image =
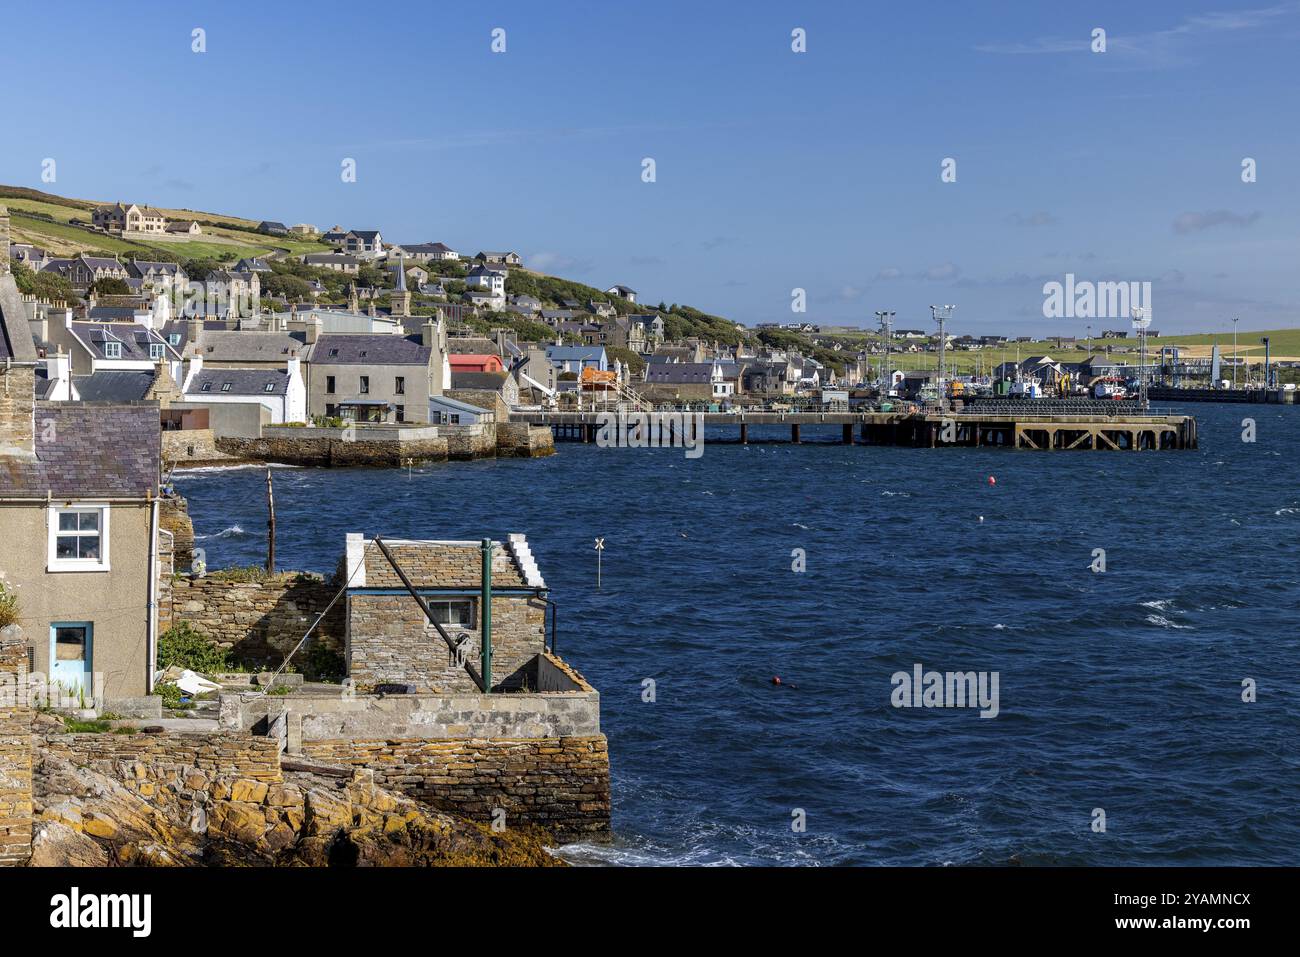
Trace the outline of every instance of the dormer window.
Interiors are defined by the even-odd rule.
[[[114,341],[106,341],[104,344],[104,353],[106,358],[111,359],[117,359],[121,358],[121,343]]]
[[[181,335],[177,333],[173,333],[168,336],[168,342],[174,347],[181,345]]]
[[[164,358],[165,352],[165,348],[164,344],[155,342],[150,344],[150,358],[153,360],[160,360]]]

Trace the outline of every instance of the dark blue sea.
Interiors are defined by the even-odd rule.
[[[695,461],[678,450],[605,449],[564,442],[550,459],[445,464],[409,470],[275,469],[280,566],[332,573],[349,530],[400,537],[477,538],[524,531],[561,609],[558,650],[598,687],[611,751],[615,839],[609,846],[571,846],[562,853],[575,862],[687,864],[1033,865],[1300,864],[1300,633],[1300,407],[1203,405],[1184,407],[1200,421],[1199,451],[1148,453],[885,448],[835,445],[840,430],[804,430],[805,445],[709,443]],[[264,475],[256,468],[179,473],[210,568],[264,561]],[[894,708],[892,674],[927,670],[999,673],[999,714],[987,719],[971,708]],[[596,589],[596,537],[605,539],[601,589]],[[1256,420],[1257,441],[1241,441],[1245,417]],[[1092,571],[1095,549],[1105,549],[1106,572]],[[1255,682],[1257,701],[1243,702],[1243,680]],[[794,549],[806,553],[806,571],[792,571]],[[654,679],[654,703],[643,702],[644,679]],[[1095,808],[1105,811],[1105,833],[1094,832]],[[791,828],[801,809],[807,830]]]

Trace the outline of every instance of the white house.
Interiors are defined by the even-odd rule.
[[[307,393],[301,371],[301,359],[296,356],[288,357],[285,370],[265,369],[204,368],[202,354],[190,355],[182,391],[187,402],[261,404],[270,411],[270,421],[274,424],[307,422]]]

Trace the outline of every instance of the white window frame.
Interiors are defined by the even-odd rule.
[[[158,342],[150,342],[150,359],[154,361],[164,359],[166,355],[165,344]]]
[[[110,529],[110,506],[106,503],[80,502],[74,505],[62,506],[51,506],[47,511],[47,572],[106,572],[110,570],[109,555]],[[81,513],[94,512],[99,514],[100,557],[96,559],[61,559],[57,557],[57,540],[59,536],[59,516],[68,513]]]
[[[114,341],[105,341],[104,346],[104,354],[106,359],[120,359],[122,355],[121,343]]]

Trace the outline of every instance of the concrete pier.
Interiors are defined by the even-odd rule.
[[[1196,421],[1191,415],[1152,413],[1113,415],[1068,413],[982,412],[953,412],[701,413],[706,428],[735,428],[739,444],[755,441],[750,426],[774,426],[789,429],[790,443],[803,444],[811,438],[813,444],[855,444],[854,430],[857,426],[861,444],[902,446],[918,448],[987,447],[1048,451],[1061,450],[1156,451],[1195,449],[1198,441]],[[594,441],[600,413],[554,412],[511,413],[511,422],[551,427],[557,440],[565,438],[587,442]],[[834,427],[839,427],[839,442],[834,442]]]

